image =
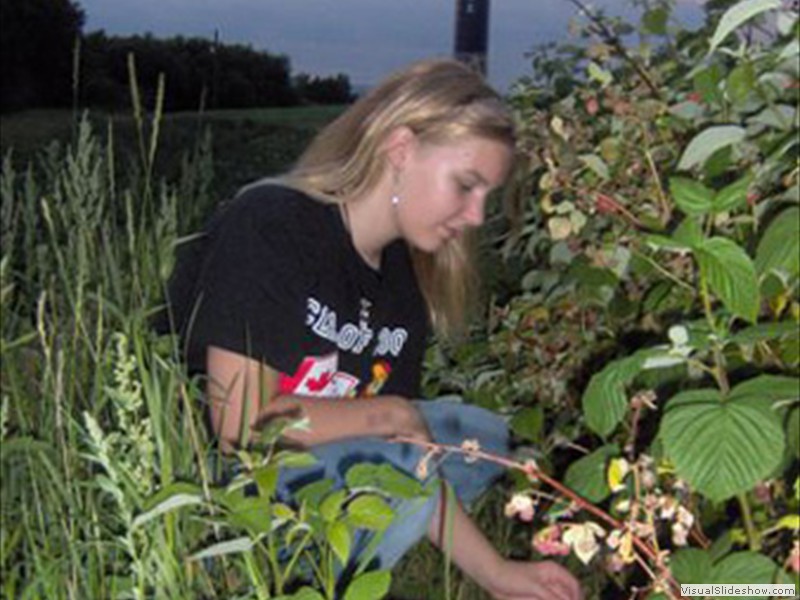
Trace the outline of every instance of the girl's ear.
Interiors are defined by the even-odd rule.
[[[382,147],[389,165],[396,171],[401,170],[409,159],[409,157],[418,142],[417,138],[413,131],[407,126],[399,126],[392,130],[387,137]]]

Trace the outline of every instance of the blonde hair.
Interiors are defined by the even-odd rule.
[[[282,178],[283,182],[326,202],[345,202],[369,192],[377,185],[387,165],[381,149],[389,134],[399,127],[407,127],[424,143],[445,143],[468,137],[480,137],[504,143],[513,148],[515,141],[512,117],[501,98],[480,75],[462,63],[447,59],[435,59],[417,62],[389,77],[320,132],[290,172]],[[465,320],[468,303],[476,282],[472,235],[449,242],[432,255],[411,248],[416,274],[434,326],[440,333],[449,334],[459,330]]]

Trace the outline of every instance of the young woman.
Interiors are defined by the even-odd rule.
[[[316,474],[341,482],[345,468],[358,460],[385,460],[412,473],[422,453],[416,446],[391,441],[399,437],[453,444],[475,437],[484,448],[504,453],[507,436],[502,420],[488,412],[451,401],[418,401],[422,360],[430,327],[446,334],[460,325],[472,282],[469,230],[482,224],[488,195],[505,180],[511,165],[514,142],[513,121],[498,95],[473,71],[454,61],[429,59],[397,73],[360,100],[319,134],[291,172],[277,180],[267,180],[250,185],[212,219],[203,237],[181,250],[169,294],[173,317],[184,338],[190,368],[207,373],[212,424],[224,451],[245,444],[257,424],[281,415],[303,415],[309,427],[286,432],[286,439],[310,447],[321,460]],[[498,473],[492,465],[462,463],[442,464],[439,474],[453,483],[459,499],[453,518],[452,556],[457,565],[496,598],[577,599],[581,594],[576,580],[557,564],[509,561],[501,558],[471,521],[461,504],[471,502]],[[439,547],[443,502],[435,497],[400,504],[398,522],[387,530],[374,557],[376,567],[389,568],[426,532]],[[287,494],[310,474],[283,474],[280,489]]]

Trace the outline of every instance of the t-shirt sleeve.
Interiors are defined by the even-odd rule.
[[[204,369],[206,351],[209,346],[216,346],[262,361],[281,372],[293,372],[303,355],[302,341],[308,291],[311,277],[307,257],[308,244],[302,231],[302,223],[295,222],[292,210],[281,212],[281,202],[273,206],[258,206],[262,202],[272,202],[268,197],[254,202],[241,202],[231,207],[225,216],[209,234],[208,245],[195,289],[194,305],[187,312],[184,336],[189,362]]]

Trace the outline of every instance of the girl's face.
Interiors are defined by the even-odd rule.
[[[511,148],[501,142],[479,137],[469,137],[451,143],[435,144],[415,142],[412,146],[404,167],[398,175],[397,190],[401,201],[393,208],[397,211],[397,221],[401,236],[411,245],[425,252],[433,252],[461,234],[467,227],[477,227],[483,223],[486,199],[491,191],[503,183],[508,173],[512,158]]]

